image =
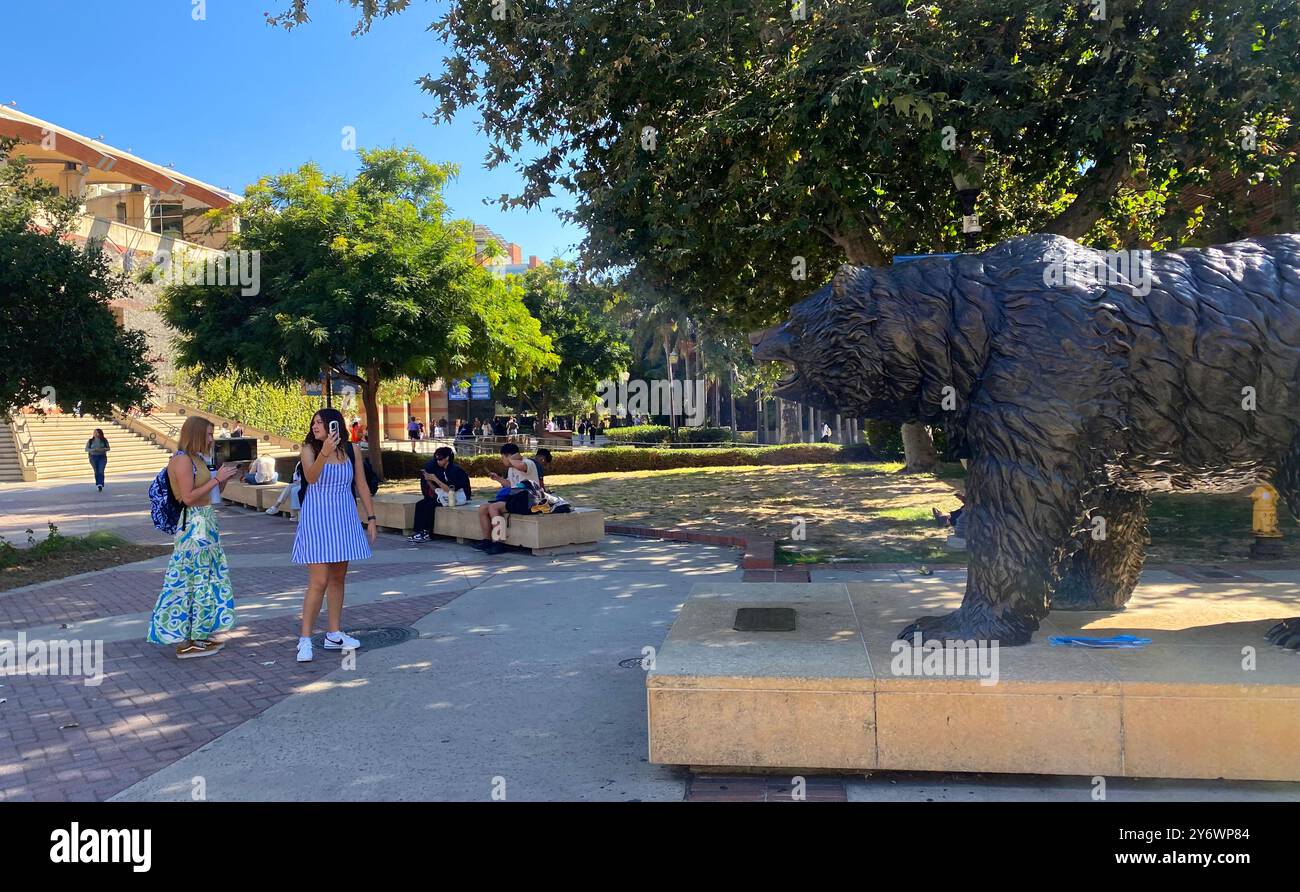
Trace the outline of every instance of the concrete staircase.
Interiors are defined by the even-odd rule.
[[[12,431],[5,420],[0,419],[0,482],[21,482],[23,478],[21,472],[18,454],[14,444]]]
[[[84,447],[96,428],[102,429],[110,445],[106,474],[110,477],[126,473],[155,472],[166,464],[169,454],[167,450],[109,420],[91,416],[55,415],[51,416],[27,415],[25,421],[35,452],[35,464],[38,480],[61,478],[83,478],[93,481],[93,473]]]

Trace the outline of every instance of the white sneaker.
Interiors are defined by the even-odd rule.
[[[327,634],[324,641],[323,648],[327,650],[333,650],[356,649],[360,647],[361,643],[358,639],[351,637],[341,631],[328,633]]]
[[[313,660],[313,646],[310,638],[300,638],[297,649],[297,662],[309,662]]]
[[[265,513],[269,515],[276,515],[280,513],[278,508],[274,507],[266,509]]]

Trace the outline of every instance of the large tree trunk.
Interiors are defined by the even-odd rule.
[[[384,420],[379,413],[377,396],[380,383],[378,369],[367,369],[368,378],[360,383],[367,418],[369,422],[367,429],[367,456],[373,469],[380,478],[384,477],[382,446]]]
[[[1043,228],[1043,232],[1061,235],[1074,239],[1084,236],[1105,211],[1118,188],[1131,174],[1132,166],[1127,157],[1113,159],[1108,163],[1097,164],[1085,174],[1075,198],[1070,204]]]
[[[932,437],[928,428],[918,423],[902,424],[901,432],[904,448],[906,465],[904,471],[908,473],[932,472],[938,467],[939,459]]]

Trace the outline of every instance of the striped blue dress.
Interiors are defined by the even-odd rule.
[[[372,555],[364,527],[360,522],[351,486],[354,474],[352,462],[326,462],[317,481],[308,485],[304,496],[292,553],[292,562],[296,564],[326,563],[367,559]]]

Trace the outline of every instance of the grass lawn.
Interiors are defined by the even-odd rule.
[[[547,484],[573,503],[602,506],[609,522],[700,530],[758,529],[779,541],[778,559],[787,563],[845,561],[944,564],[965,564],[965,552],[948,552],[943,546],[947,535],[933,520],[931,509],[950,512],[960,505],[954,495],[963,484],[960,465],[946,466],[939,476],[899,474],[899,463],[854,463],[781,466],[692,468],[583,475],[550,475]],[[1251,502],[1244,493],[1229,495],[1159,495],[1154,498],[1150,515],[1151,543],[1147,552],[1149,563],[1201,564],[1246,562],[1250,544]],[[1300,559],[1300,531],[1288,517],[1281,516],[1285,558]],[[418,491],[414,480],[385,484],[382,491]],[[475,493],[491,493],[497,487],[487,478],[474,478]],[[805,538],[794,540],[801,519]]]
[[[0,591],[102,569],[170,553],[171,545],[137,545],[109,531],[97,531],[84,536],[53,535],[27,548],[16,548],[6,543],[0,543]]]
[[[764,532],[781,542],[780,559],[790,563],[838,559],[875,562],[964,563],[964,555],[944,550],[945,533],[934,523],[930,507],[950,511],[958,507],[952,480],[925,475],[898,475],[901,464],[893,463],[823,464],[696,468],[583,475],[547,475],[547,485],[574,504],[602,506],[608,522],[700,530],[748,528]],[[476,493],[495,491],[496,485],[486,478],[472,480]],[[415,481],[400,481],[381,491],[418,491]],[[803,520],[804,541],[793,541],[798,520]]]

